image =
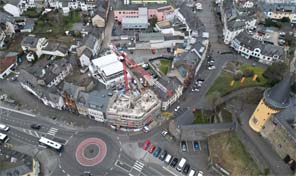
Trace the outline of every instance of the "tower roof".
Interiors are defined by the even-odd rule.
[[[290,92],[291,80],[291,76],[289,76],[289,77],[283,80],[271,88],[267,89],[264,93],[264,96],[265,100],[268,104],[269,105],[275,108],[282,109],[286,108],[290,103]]]

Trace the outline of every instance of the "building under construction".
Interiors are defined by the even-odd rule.
[[[119,129],[141,129],[152,121],[160,114],[161,108],[161,102],[153,91],[146,89],[142,93],[138,93],[135,91],[130,91],[126,94],[117,94],[112,97],[109,101],[108,106],[106,112],[106,119],[109,124],[110,125]]]

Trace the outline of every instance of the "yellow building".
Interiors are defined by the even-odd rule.
[[[290,80],[291,78],[284,80],[277,84],[273,87],[266,90],[265,91],[263,97],[249,120],[249,125],[254,131],[259,132],[260,132],[267,120],[269,120],[272,115],[281,111],[286,108],[290,105],[290,87],[291,85]]]

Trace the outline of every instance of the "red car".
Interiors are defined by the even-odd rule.
[[[151,153],[153,153],[154,149],[155,151],[156,146],[152,145],[151,145],[148,152]]]
[[[145,150],[147,150],[148,146],[150,145],[150,141],[148,139],[143,143],[142,148]]]

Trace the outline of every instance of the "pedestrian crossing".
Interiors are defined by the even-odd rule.
[[[141,172],[144,166],[144,164],[139,161],[136,161],[134,165],[133,164],[133,169],[137,170],[137,171]]]
[[[56,128],[51,127],[47,133],[49,135],[55,136],[58,131],[58,129]]]

